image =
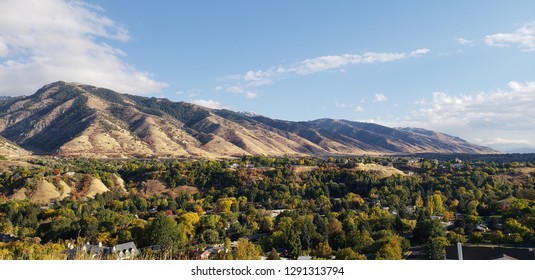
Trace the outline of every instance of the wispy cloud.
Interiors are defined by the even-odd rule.
[[[148,73],[140,71],[123,60],[127,53],[106,43],[116,41],[125,42],[129,40],[130,36],[126,28],[103,15],[102,9],[82,1],[50,0],[45,3],[40,0],[19,1],[15,0],[3,0],[0,6],[0,73],[0,95],[10,95],[31,94],[44,84],[58,80],[81,82],[109,88],[119,91],[137,94],[150,93],[157,93],[163,88],[167,87],[166,83],[155,81]]]
[[[225,105],[217,101],[211,100],[212,99],[208,100],[198,99],[199,100],[194,100],[190,102],[192,103],[201,106],[214,109],[230,109],[230,106]]]
[[[374,96],[374,102],[384,102],[388,100],[387,96],[383,95],[385,94],[380,93],[376,93]]]
[[[535,112],[532,107],[535,102],[535,82],[522,82],[510,81],[507,90],[497,90],[490,92],[482,92],[470,95],[453,95],[442,92],[433,92],[431,101],[425,102],[420,102],[420,108],[404,120],[394,125],[422,127],[436,130],[467,138],[472,141],[477,141],[482,144],[495,145],[518,145],[535,146]]]
[[[349,54],[325,56],[302,60],[296,67],[290,68],[285,71],[283,67],[276,70],[282,73],[296,73],[302,75],[307,75],[328,70],[341,68],[353,64],[370,64],[381,63],[404,59],[412,57],[417,57],[426,54],[431,50],[428,49],[420,49],[407,53],[382,53],[368,52],[362,55],[356,54]]]
[[[422,48],[409,52],[394,53],[374,52],[369,52],[362,54],[351,54],[331,55],[305,59],[293,65],[287,66],[280,66],[264,70],[254,70],[248,71],[244,74],[237,74],[229,75],[221,80],[231,83],[225,86],[227,92],[244,94],[246,98],[253,98],[257,96],[255,89],[263,86],[270,85],[277,81],[289,78],[297,75],[301,76],[310,75],[321,72],[337,70],[340,71],[349,65],[383,63],[412,58],[419,57],[430,52],[429,49]]]
[[[516,45],[520,48],[526,51],[535,51],[535,22],[531,22],[512,32],[506,33],[498,33],[485,36],[485,43],[490,46],[499,47],[506,47],[512,45]]]
[[[259,95],[258,94],[254,92],[249,90],[245,87],[237,85],[235,85],[227,87],[227,91],[231,93],[240,94],[249,99],[255,98]]]
[[[457,42],[462,45],[474,45],[474,42],[471,40],[461,37],[460,37],[456,39]]]

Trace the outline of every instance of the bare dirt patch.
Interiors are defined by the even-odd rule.
[[[113,184],[115,189],[119,191],[124,194],[126,194],[128,193],[126,189],[124,180],[117,174],[113,174],[112,177]]]
[[[528,175],[535,176],[531,174],[535,174],[535,167],[524,167],[522,168],[518,168],[518,169],[521,173],[525,175]]]
[[[146,197],[159,196],[166,195],[172,198],[175,198],[181,195],[187,195],[187,194],[191,195],[199,193],[199,189],[195,187],[191,186],[181,186],[173,188],[169,188],[162,182],[158,180],[146,180],[142,185],[141,194]]]
[[[407,174],[406,174],[400,170],[393,167],[379,165],[377,164],[359,164],[353,169],[357,171],[362,171],[369,172],[376,175],[380,178],[384,178],[389,177],[395,175],[407,176]]]
[[[47,204],[59,198],[61,195],[56,189],[56,187],[52,184],[45,180],[41,180],[37,185],[35,190],[29,197],[31,201],[41,204]]]
[[[62,200],[70,196],[72,192],[72,188],[66,183],[64,181],[60,180],[58,184],[59,190],[61,194],[58,200]]]
[[[32,164],[22,161],[4,160],[0,160],[0,171],[2,170],[6,170],[12,167],[29,167],[33,166]]]
[[[166,185],[162,182],[158,180],[148,180],[142,183],[142,194],[147,197],[155,196],[159,196],[167,192],[168,191]]]
[[[320,168],[317,166],[294,166],[294,173],[297,175],[301,175],[299,174],[311,172],[315,170],[317,170]]]
[[[101,194],[109,191],[109,190],[102,182],[102,181],[96,178],[92,178],[89,184],[87,194],[86,192],[85,196],[92,199],[93,198],[98,194]]]
[[[23,200],[27,199],[26,193],[27,189],[26,188],[22,188],[18,190],[11,196],[11,199],[18,200]]]

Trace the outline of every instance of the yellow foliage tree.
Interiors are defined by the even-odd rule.
[[[262,252],[258,246],[251,242],[246,238],[240,238],[238,241],[235,254],[235,259],[238,260],[258,260],[261,258]]]

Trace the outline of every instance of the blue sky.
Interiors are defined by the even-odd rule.
[[[45,84],[58,80],[81,82],[109,88],[122,92],[191,102],[210,107],[254,112],[274,118],[292,120],[308,120],[327,117],[372,122],[390,126],[414,126],[445,132],[475,143],[506,150],[535,147],[535,12],[535,2],[531,1],[267,1],[150,1],[128,0],[98,1],[30,0],[26,1],[4,0],[0,5],[0,95],[29,95]]]

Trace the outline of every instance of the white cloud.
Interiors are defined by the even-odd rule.
[[[356,112],[363,112],[364,110],[365,109],[361,106],[359,105],[355,107],[354,110]]]
[[[6,44],[4,42],[2,37],[0,37],[0,57],[2,57],[7,56],[8,52],[8,48]]]
[[[167,86],[167,84],[153,80],[150,74],[141,71],[122,60],[126,55],[122,50],[111,46],[108,42],[115,41],[126,42],[130,38],[127,30],[119,24],[102,15],[102,9],[79,1],[55,0],[44,1],[38,0],[19,1],[15,0],[3,0],[0,4],[0,71],[0,95],[11,95],[30,94],[45,84],[59,80],[79,82],[135,94],[156,93]]]
[[[251,93],[243,95],[251,99],[257,96],[254,90],[252,89],[272,84],[278,80],[286,79],[295,75],[308,75],[333,70],[344,71],[343,67],[360,64],[370,64],[383,63],[412,58],[419,57],[430,52],[429,49],[422,48],[410,52],[392,53],[387,53],[369,52],[362,54],[351,54],[331,55],[305,59],[291,66],[280,66],[265,70],[248,71],[244,74],[237,74],[229,75],[220,80],[233,82],[234,84],[230,86],[226,86],[227,91],[233,93]]]
[[[231,93],[240,94],[249,99],[257,98],[258,94],[254,92],[249,90],[245,87],[236,85],[232,86],[227,87],[227,91]]]
[[[247,91],[244,96],[249,99],[252,99],[257,97],[259,95],[256,93],[251,91]]]
[[[199,100],[194,100],[190,102],[192,103],[201,106],[214,109],[230,109],[230,107],[226,105],[224,105],[217,101],[211,100],[212,99],[208,100],[198,99]]]
[[[430,52],[430,49],[424,48],[420,49],[418,49],[409,53],[408,57],[418,57],[422,55],[426,54]]]
[[[335,69],[354,64],[368,64],[381,63],[404,59],[412,57],[417,57],[427,53],[431,50],[428,49],[420,49],[407,53],[382,53],[368,52],[362,55],[356,54],[350,54],[323,56],[304,60],[296,67],[290,69],[285,72],[294,72],[301,75],[307,75],[332,69]]]
[[[513,32],[507,33],[498,33],[485,36],[485,41],[487,45],[491,46],[500,47],[505,47],[511,45],[516,45],[522,49],[528,51],[535,51],[535,22],[531,22],[518,29]]]
[[[376,93],[374,96],[374,101],[377,102],[384,102],[388,100],[388,99],[384,94],[380,93]]]
[[[531,144],[530,141],[525,140],[513,139],[495,138],[492,138],[488,139],[475,139],[475,141],[482,144],[483,145],[517,145],[528,146]]]
[[[471,40],[469,40],[467,39],[462,37],[458,37],[460,38],[457,38],[457,42],[462,45],[472,45],[475,43]]]
[[[420,103],[420,108],[409,116],[404,121],[389,125],[398,126],[409,126],[427,128],[447,133],[483,144],[501,148],[508,146],[535,146],[535,111],[532,106],[535,102],[535,82],[528,82],[522,83],[513,81],[508,83],[508,90],[496,90],[492,92],[485,92],[469,95],[453,95],[442,92],[434,92],[430,101]]]

